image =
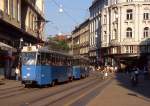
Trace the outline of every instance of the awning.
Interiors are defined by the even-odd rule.
[[[0,49],[3,50],[8,51],[17,52],[17,49],[11,46],[4,43],[0,42]]]

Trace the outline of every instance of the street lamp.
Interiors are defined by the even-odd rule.
[[[19,45],[20,50],[22,47],[23,38],[20,38],[19,42],[20,40]]]

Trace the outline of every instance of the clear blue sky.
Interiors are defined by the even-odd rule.
[[[59,7],[53,2],[53,0],[45,0],[45,15],[47,20],[52,21],[48,23],[47,23],[45,27],[46,28],[45,33],[46,36],[50,35],[54,35],[59,33],[60,32],[64,33],[68,33],[72,31],[75,25],[76,26],[78,24],[82,23],[84,20],[88,18],[89,14],[89,13],[88,9],[91,4],[92,0],[55,0],[58,3],[56,4],[62,5],[62,7],[67,13],[67,16],[65,12],[60,13],[59,11]],[[70,16],[68,16],[69,13]]]

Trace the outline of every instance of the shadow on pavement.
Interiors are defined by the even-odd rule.
[[[138,85],[134,87],[134,86],[131,85],[129,74],[121,73],[117,73],[116,76],[116,78],[119,83],[118,85],[130,90],[134,92],[134,93],[129,92],[127,95],[138,97],[146,100],[150,102],[150,80],[144,80],[143,76],[141,74],[139,77],[139,81]],[[142,96],[139,96],[140,95]]]

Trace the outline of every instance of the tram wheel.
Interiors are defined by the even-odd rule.
[[[29,85],[25,84],[25,88],[29,88]]]

